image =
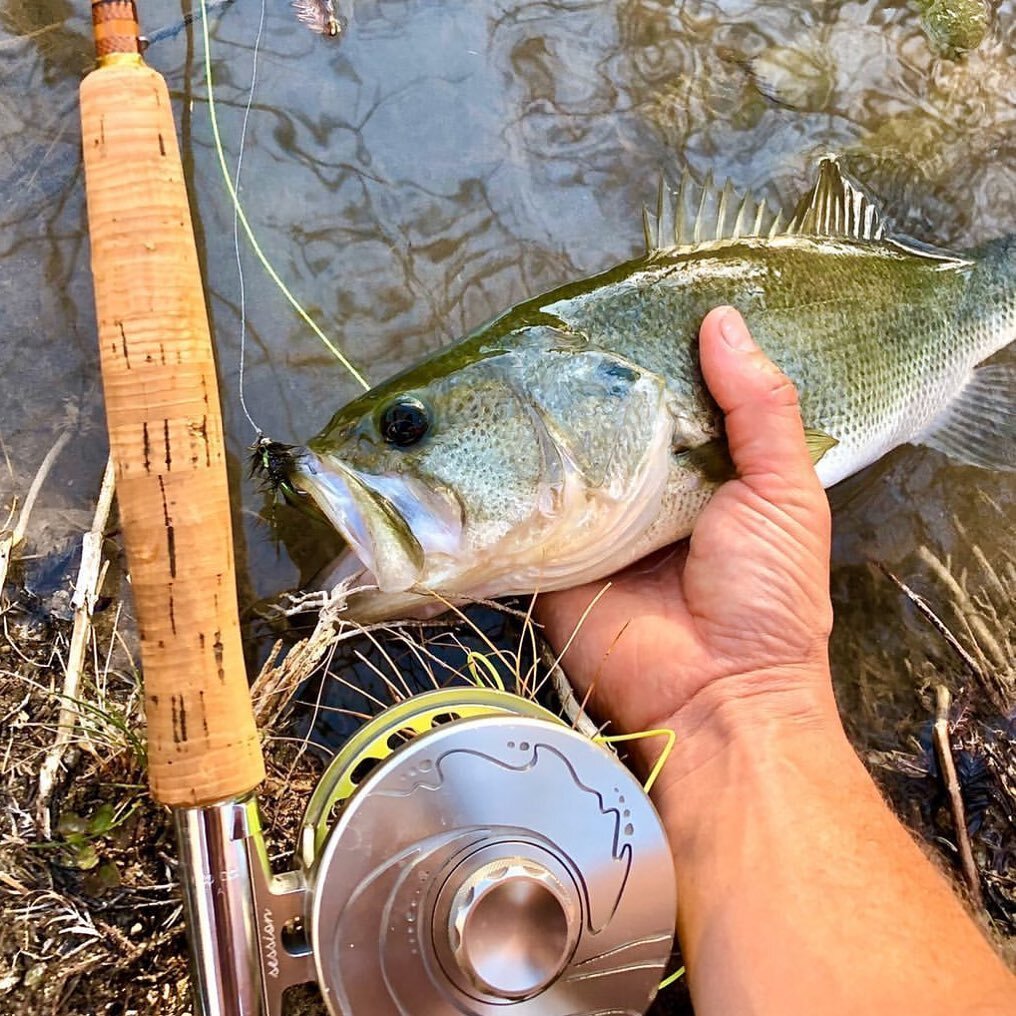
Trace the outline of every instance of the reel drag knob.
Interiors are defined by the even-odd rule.
[[[573,887],[567,889],[543,863],[524,857],[517,856],[486,863],[463,880],[454,897],[447,929],[457,967],[477,991],[504,1000],[524,999],[547,987],[565,969],[580,935],[581,908]]]

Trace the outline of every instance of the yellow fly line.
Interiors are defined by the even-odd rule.
[[[225,185],[238,218],[257,258],[268,275],[300,317],[364,390],[369,390],[370,384],[312,319],[278,274],[259,245],[243,209],[229,172],[220,135],[215,104],[206,0],[200,0],[204,63],[209,113],[214,145]]]
[[[685,965],[681,967],[662,981],[660,983],[657,990],[662,990],[674,983],[682,977],[683,977],[686,971]]]
[[[676,739],[676,733],[668,727],[626,734],[610,735],[598,735],[592,739],[597,743],[612,744],[641,740],[656,737],[666,737],[666,743],[643,786],[646,793],[650,792],[672,752]]]
[[[475,650],[471,650],[467,653],[466,664],[474,684],[478,687],[492,687],[497,690],[506,691],[504,683],[496,668],[488,656],[481,652]],[[480,673],[481,669],[486,672],[486,678]]]

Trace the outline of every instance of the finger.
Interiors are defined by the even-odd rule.
[[[719,307],[707,314],[700,329],[700,363],[707,386],[724,413],[726,433],[731,456],[740,478],[768,500],[781,500],[789,490],[817,492],[820,488],[805,441],[795,386],[769,359],[753,340],[741,315],[732,307]]]

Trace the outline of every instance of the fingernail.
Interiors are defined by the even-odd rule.
[[[732,307],[725,309],[719,321],[720,332],[727,345],[734,350],[745,352],[753,350],[757,348],[750,334],[740,313]]]

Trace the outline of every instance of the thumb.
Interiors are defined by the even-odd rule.
[[[731,307],[718,307],[706,315],[700,330],[700,365],[708,388],[724,413],[726,434],[732,460],[740,478],[760,495],[773,502],[800,502],[802,493],[819,493],[821,489],[805,440],[797,393],[793,384],[754,342],[740,313]]]

